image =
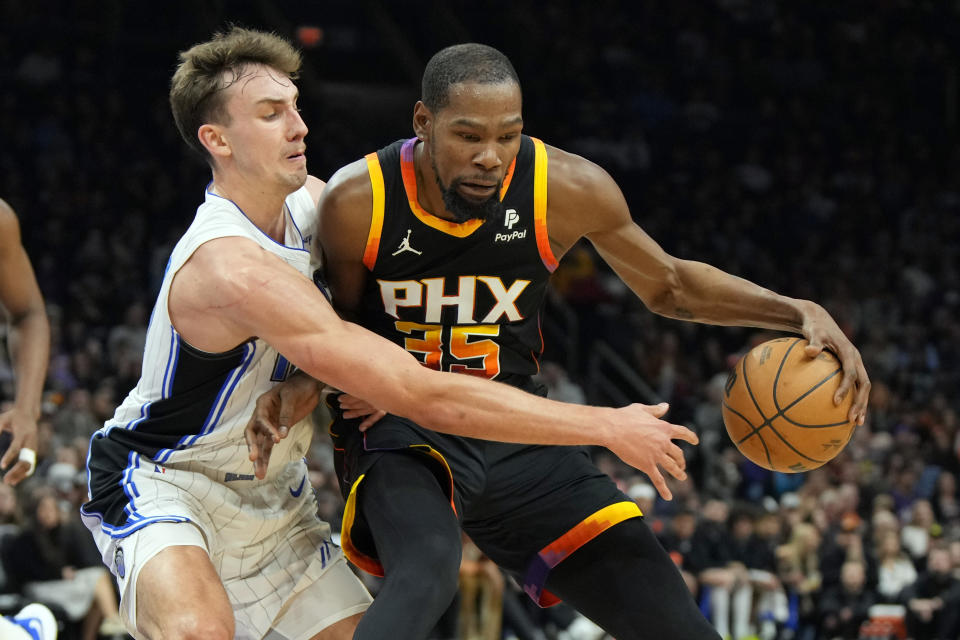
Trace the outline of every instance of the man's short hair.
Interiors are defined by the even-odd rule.
[[[510,60],[501,52],[490,46],[474,43],[467,43],[447,47],[435,54],[428,62],[423,75],[421,101],[433,112],[443,109],[449,103],[449,89],[454,84],[470,82],[484,84],[494,84],[506,82],[512,82],[520,86],[519,78]]]
[[[198,44],[179,54],[180,63],[172,78],[169,99],[176,125],[185,142],[209,161],[209,153],[198,140],[197,131],[204,123],[229,124],[229,115],[226,110],[223,91],[243,75],[244,68],[253,64],[261,64],[277,70],[292,79],[296,79],[301,63],[301,56],[291,43],[275,34],[232,26],[225,32],[217,32],[211,40]]]

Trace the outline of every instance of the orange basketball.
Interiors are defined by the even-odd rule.
[[[839,360],[831,353],[823,350],[816,358],[809,358],[804,351],[807,340],[789,336],[764,342],[742,357],[728,377],[722,405],[722,413],[728,434],[741,453],[758,465],[771,470],[790,473],[810,470],[821,466],[837,455],[850,439],[855,425],[847,419],[855,394],[848,392],[838,407],[832,399],[843,377]]]

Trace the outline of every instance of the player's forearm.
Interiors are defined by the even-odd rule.
[[[731,326],[751,326],[793,332],[801,331],[807,307],[814,303],[780,295],[744,279],[722,271],[708,264],[693,261],[677,260],[676,265],[676,277],[669,290],[654,310],[665,316],[711,324]]]
[[[40,414],[43,390],[49,359],[50,332],[47,316],[40,307],[31,311],[14,320],[12,324],[13,332],[10,342],[16,382],[15,406],[35,418]]]
[[[612,430],[611,414],[615,409],[562,403],[530,394],[508,385],[460,374],[449,374],[426,370],[429,375],[421,377],[427,384],[418,381],[407,417],[428,428],[453,435],[516,443],[560,445],[594,445],[607,446]]]
[[[557,402],[526,393],[507,385],[462,374],[442,373],[423,367],[406,351],[385,339],[350,323],[344,323],[338,327],[329,326],[325,336],[305,340],[306,349],[289,351],[296,364],[312,376],[390,413],[408,418],[427,428],[456,435],[519,443],[570,445],[595,444],[605,446],[613,435],[610,417],[614,409],[581,406]]]

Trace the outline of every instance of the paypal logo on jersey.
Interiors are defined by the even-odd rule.
[[[525,238],[527,233],[526,229],[513,230],[514,225],[520,221],[520,217],[516,210],[511,208],[505,210],[504,226],[508,232],[503,233],[495,233],[494,242],[509,242],[513,240]]]

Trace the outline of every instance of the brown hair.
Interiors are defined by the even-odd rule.
[[[210,155],[197,138],[197,130],[204,124],[212,122],[229,125],[229,115],[226,110],[223,91],[240,77],[245,67],[252,64],[262,64],[280,71],[292,79],[296,79],[301,63],[301,55],[288,41],[275,34],[231,26],[226,33],[218,32],[209,41],[195,45],[179,54],[180,63],[172,78],[169,99],[176,125],[185,142],[209,161]]]

